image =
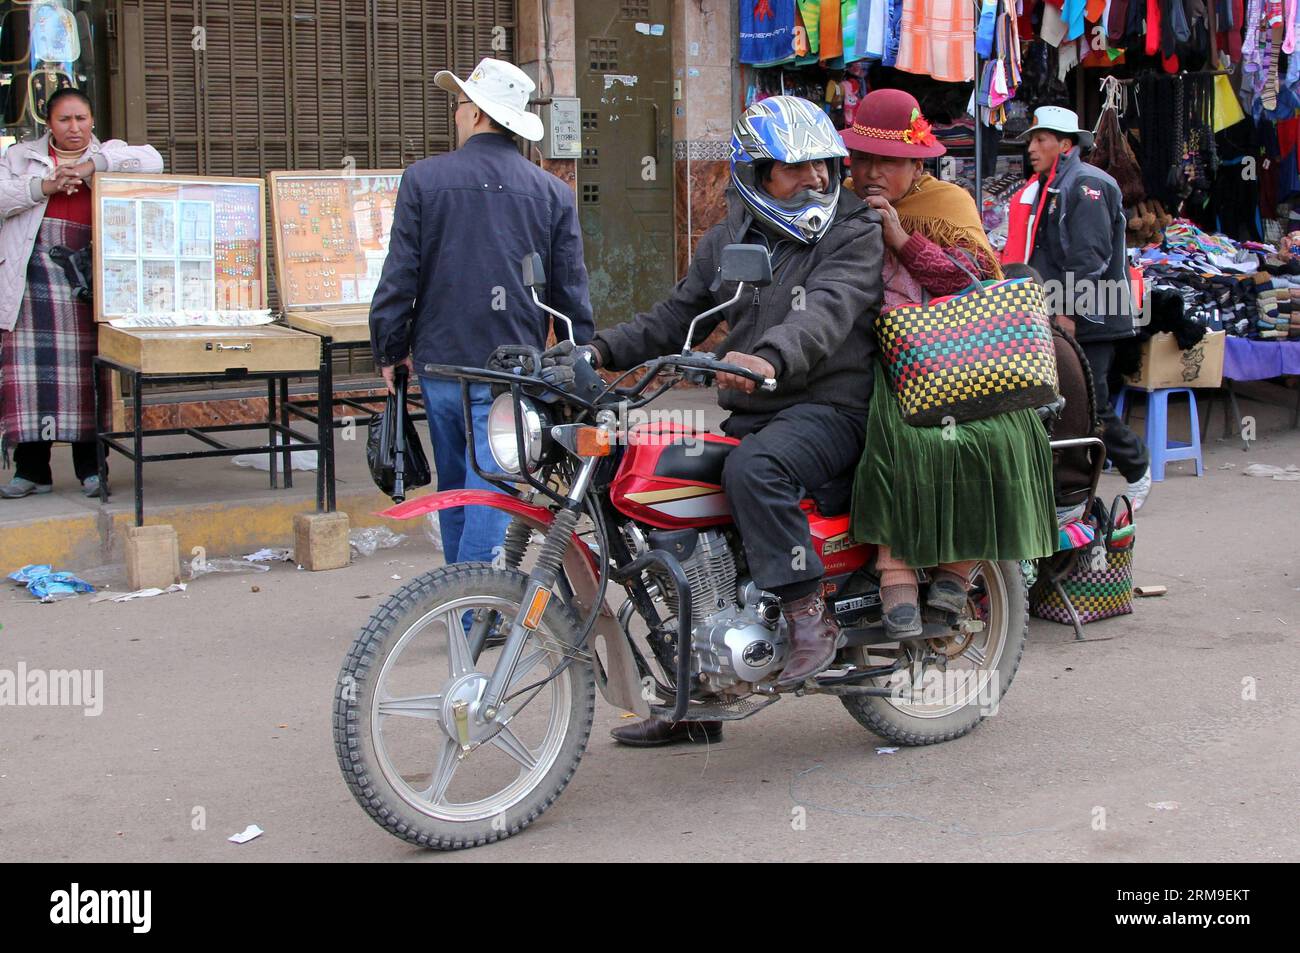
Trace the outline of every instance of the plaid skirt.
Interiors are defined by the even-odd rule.
[[[14,445],[34,441],[86,442],[95,438],[93,374],[92,362],[97,352],[97,336],[91,304],[77,300],[62,267],[50,257],[50,249],[61,244],[76,252],[91,242],[91,227],[48,217],[42,222],[28,265],[26,290],[14,330],[0,333],[0,439],[6,458]]]

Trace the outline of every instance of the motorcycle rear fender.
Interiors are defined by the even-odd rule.
[[[602,604],[588,644],[597,663],[593,668],[601,693],[610,704],[645,718],[650,715],[648,702],[643,695],[632,653],[621,627],[607,604]],[[437,492],[404,502],[379,513],[382,517],[401,520],[412,519],[453,507],[483,505],[504,511],[543,534],[550,528],[555,516],[547,509],[506,494],[484,490],[462,489]],[[574,533],[564,559],[565,573],[573,593],[573,610],[581,619],[589,614],[596,598],[599,582],[599,566],[590,548]]]

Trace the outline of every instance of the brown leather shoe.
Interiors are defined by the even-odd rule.
[[[610,735],[621,744],[637,747],[661,746],[684,742],[697,743],[719,743],[722,738],[722,723],[718,721],[691,721],[673,722],[652,717],[645,720],[611,730]]]
[[[838,629],[827,613],[825,604],[819,592],[784,605],[782,610],[789,627],[790,654],[780,677],[776,683],[777,688],[795,687],[827,668],[834,658]]]

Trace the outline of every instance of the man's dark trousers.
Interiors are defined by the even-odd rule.
[[[727,456],[722,482],[743,541],[751,576],[762,589],[775,592],[783,598],[798,598],[815,590],[823,571],[822,564],[813,547],[807,515],[800,509],[800,500],[857,464],[864,448],[866,413],[842,410],[824,404],[800,404],[769,415],[732,415],[721,426],[726,435],[742,439],[740,445]],[[793,585],[806,591],[781,593],[779,588]]]
[[[1142,478],[1149,466],[1149,454],[1143,440],[1117,416],[1110,400],[1108,379],[1113,361],[1115,348],[1115,341],[1079,342],[1091,368],[1098,415],[1104,427],[1103,437],[1108,457],[1129,482],[1134,482]]]

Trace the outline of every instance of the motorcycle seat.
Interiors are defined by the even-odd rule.
[[[727,457],[739,442],[737,439],[711,435],[705,439],[694,441],[687,440],[664,447],[655,466],[655,475],[705,484],[722,485],[723,471]],[[809,491],[807,495],[823,518],[842,515],[850,510],[855,467],[840,474],[822,486]]]

